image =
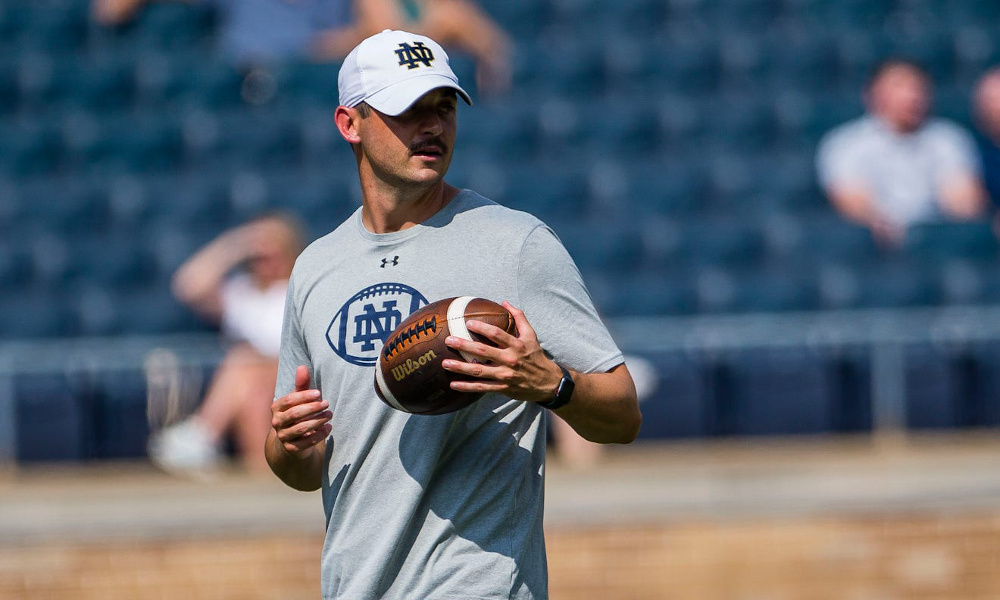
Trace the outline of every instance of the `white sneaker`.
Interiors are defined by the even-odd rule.
[[[205,480],[216,474],[222,463],[222,454],[204,426],[194,418],[190,418],[166,428],[151,436],[148,446],[149,456],[156,465],[168,472],[178,475],[192,476]]]

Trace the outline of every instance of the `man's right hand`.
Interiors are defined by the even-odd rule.
[[[288,454],[299,456],[326,439],[332,430],[330,422],[332,415],[327,401],[322,399],[319,389],[309,389],[310,375],[307,367],[301,364],[296,370],[294,391],[272,402],[272,427],[281,446]]]

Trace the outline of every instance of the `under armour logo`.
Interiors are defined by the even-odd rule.
[[[391,261],[387,258],[381,259],[381,263],[380,268],[385,268],[389,265],[393,266],[397,266],[399,261],[399,256],[393,256]]]
[[[402,319],[402,315],[396,307],[396,300],[383,302],[381,311],[377,310],[374,304],[368,304],[363,307],[363,313],[355,317],[355,334],[352,342],[362,344],[361,349],[366,352],[375,349],[375,341],[384,342],[390,334],[400,323]]]
[[[394,51],[399,58],[399,66],[406,66],[410,69],[418,68],[420,63],[427,67],[432,67],[431,63],[435,58],[430,48],[426,47],[423,42],[416,42],[412,45],[404,42],[399,44],[400,49]]]

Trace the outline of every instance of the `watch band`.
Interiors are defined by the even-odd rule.
[[[566,405],[570,401],[575,387],[575,383],[571,375],[567,369],[557,363],[564,375],[558,384],[554,399],[538,403],[540,406],[549,410],[554,410]]]

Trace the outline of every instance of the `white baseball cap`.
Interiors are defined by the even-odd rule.
[[[454,89],[467,104],[473,105],[467,92],[459,86],[457,77],[450,67],[448,55],[440,45],[427,37],[406,32],[387,29],[365,39],[355,47],[345,59],[340,69],[338,79],[339,101],[342,106],[353,107],[365,102],[377,111],[390,116],[397,116],[406,110],[421,97],[432,90],[444,87]]]

